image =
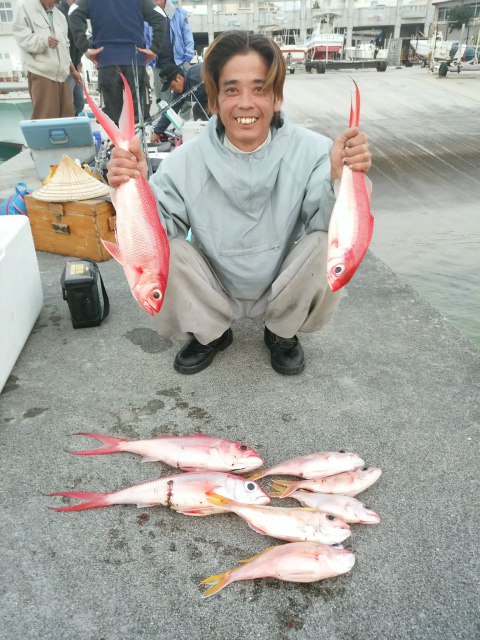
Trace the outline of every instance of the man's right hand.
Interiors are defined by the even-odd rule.
[[[59,40],[51,36],[49,36],[48,39],[48,44],[49,48],[55,49],[58,45],[59,44]]]
[[[102,47],[95,49],[91,48],[86,51],[84,55],[96,66],[98,66],[98,54],[102,51],[103,51],[104,47],[102,45]]]
[[[117,188],[132,178],[137,178],[142,174],[148,181],[148,169],[145,155],[141,149],[141,143],[139,137],[135,136],[132,140],[128,151],[117,147],[112,150],[111,158],[106,167],[108,172],[107,177],[109,185],[113,188]]]

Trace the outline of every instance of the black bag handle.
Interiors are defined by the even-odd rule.
[[[103,298],[104,303],[103,307],[103,311],[101,321],[102,321],[108,316],[110,308],[108,295],[107,294],[103,281],[100,271],[96,262],[89,258],[83,258],[82,261],[86,261],[91,263],[97,267],[97,270],[100,281]]]

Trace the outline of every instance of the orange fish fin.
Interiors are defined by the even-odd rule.
[[[298,482],[277,480],[276,479],[275,484],[271,483],[271,486],[278,491],[282,491],[280,495],[276,495],[275,497],[284,498],[288,496],[296,490],[299,483]]]
[[[231,580],[230,577],[230,571],[223,573],[217,576],[213,576],[210,578],[208,578],[200,583],[201,584],[207,583],[211,582],[216,581],[217,583],[211,587],[204,593],[202,597],[205,598],[215,594],[223,588],[228,585]]]
[[[283,493],[283,491],[275,491],[267,494],[270,497],[281,497]]]
[[[118,146],[120,142],[120,132],[118,128],[108,115],[97,106],[90,97],[87,90],[84,84],[84,91],[87,102],[89,105],[97,120],[102,126],[114,145]]]
[[[107,251],[109,252],[112,257],[116,259],[119,263],[123,265],[122,258],[122,257],[119,246],[117,244],[106,241],[102,239],[102,243]]]
[[[249,558],[238,561],[237,562],[241,564],[247,563],[260,556],[271,549],[275,548],[273,546],[262,550],[262,551]]]
[[[213,492],[206,492],[207,498],[208,501],[213,504],[219,506],[227,506],[235,503],[236,502],[232,500],[223,496],[217,494]]]
[[[123,106],[119,121],[119,130],[121,138],[128,141],[132,140],[135,135],[134,110],[133,101],[130,87],[124,75],[118,70],[124,84],[124,95]]]
[[[251,480],[256,480],[263,477],[268,474],[268,473],[270,469],[263,469],[265,470],[258,471],[252,474],[247,474],[245,477]]]

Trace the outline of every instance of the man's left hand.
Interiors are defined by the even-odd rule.
[[[138,50],[144,54],[147,62],[148,63],[155,59],[158,56],[152,50],[148,49],[146,49],[138,48]]]
[[[359,132],[358,127],[353,127],[346,130],[334,140],[333,146],[330,154],[331,166],[331,176],[333,181],[341,177],[344,166],[348,165],[350,169],[366,173],[371,167],[371,154],[369,151],[366,134]]]
[[[72,72],[71,75],[77,85],[81,85],[83,84],[83,80],[82,75],[76,70]]]

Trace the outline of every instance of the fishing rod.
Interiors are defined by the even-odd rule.
[[[135,45],[135,59],[132,58],[132,66],[134,82],[136,92],[137,102],[138,124],[141,134],[142,148],[146,156],[148,171],[149,177],[153,171],[150,157],[148,153],[148,144],[146,138],[146,132],[143,117],[143,111],[140,96],[140,89],[138,75],[138,68],[137,59],[139,51],[137,45]]]

